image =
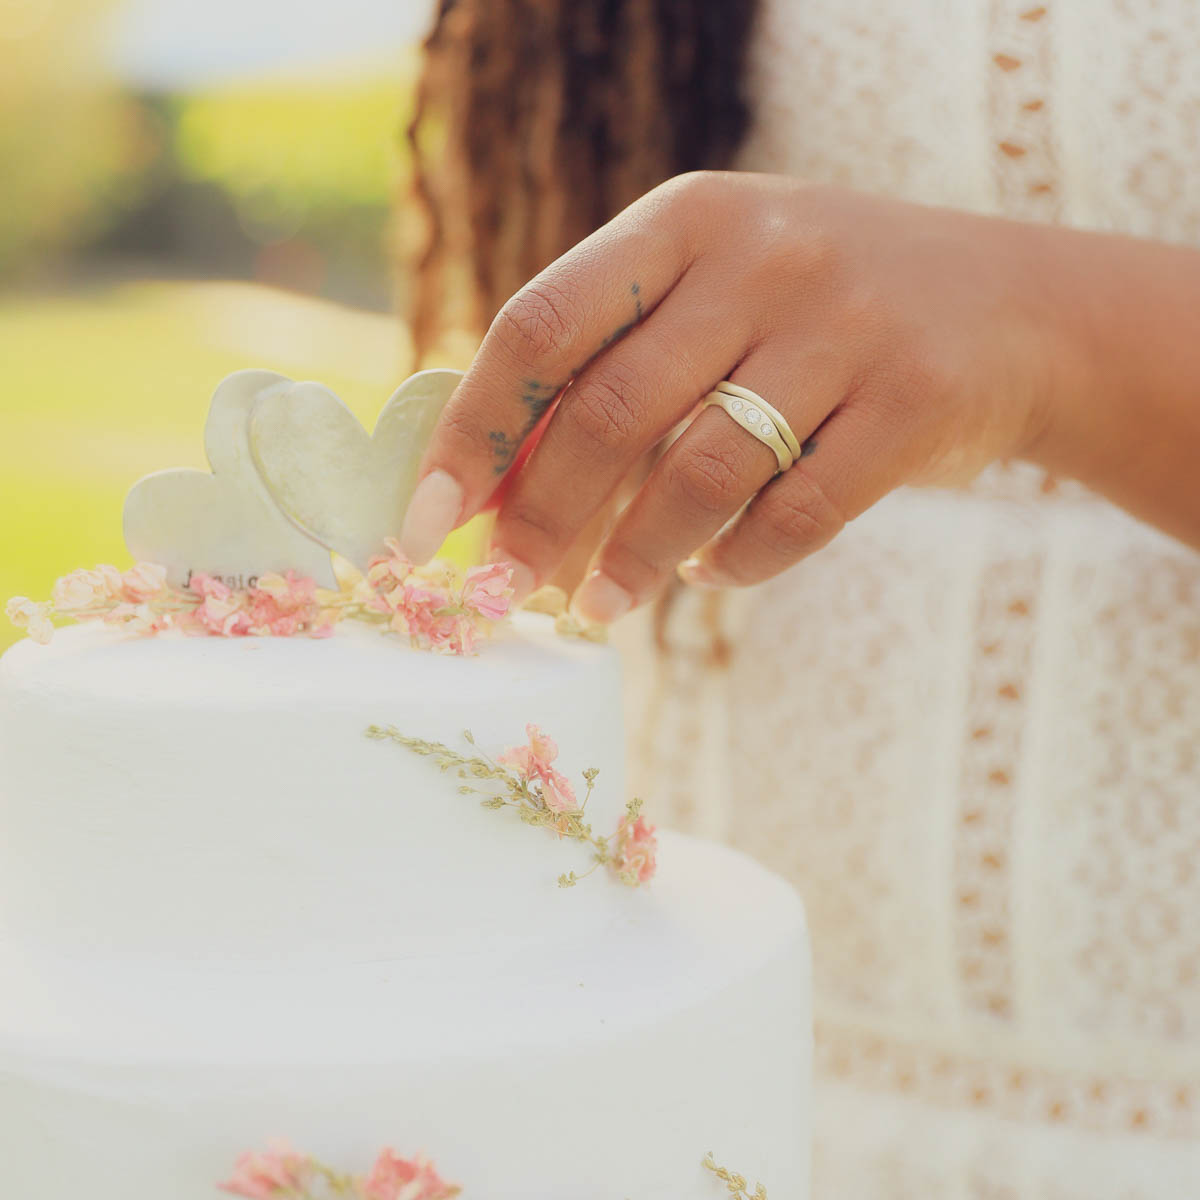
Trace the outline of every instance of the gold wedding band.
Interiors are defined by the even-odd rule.
[[[703,406],[719,405],[732,419],[775,452],[780,473],[787,471],[800,456],[800,444],[784,417],[756,393],[724,380],[704,398]]]
[[[785,418],[759,395],[749,389],[728,381],[723,381],[716,385],[716,390],[731,396],[742,399],[760,408],[776,425],[794,460],[801,458],[801,445]]]

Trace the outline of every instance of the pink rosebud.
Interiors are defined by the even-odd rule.
[[[240,1156],[230,1179],[220,1185],[220,1189],[234,1195],[254,1200],[266,1200],[296,1192],[303,1187],[310,1167],[311,1160],[294,1152],[284,1143],[277,1143],[265,1152],[248,1152]]]
[[[390,1149],[385,1149],[380,1155],[364,1185],[365,1200],[446,1200],[458,1194],[458,1189],[440,1178],[432,1163],[419,1156],[412,1160],[402,1159]]]
[[[126,600],[138,604],[160,597],[167,587],[166,568],[157,564],[139,563],[120,576],[120,590]]]
[[[463,605],[488,620],[500,620],[507,614],[513,591],[511,583],[513,567],[503,562],[468,568],[463,593]]]
[[[49,604],[37,603],[26,597],[16,597],[9,600],[6,606],[6,616],[18,628],[25,629],[31,639],[37,643],[46,644],[52,639],[54,627],[49,615]]]
[[[618,874],[637,884],[647,883],[654,875],[657,868],[657,841],[655,828],[639,816],[634,822],[626,815],[622,817],[618,830],[616,847],[612,864],[613,870]]]

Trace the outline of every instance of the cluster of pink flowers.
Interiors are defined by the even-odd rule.
[[[510,748],[498,756],[498,763],[512,769],[524,782],[535,786],[542,801],[550,812],[565,819],[552,825],[561,835],[576,832],[577,823],[569,819],[582,817],[584,806],[578,802],[575,791],[567,778],[552,765],[558,754],[558,745],[535,724],[527,724],[527,744]],[[640,815],[640,801],[635,801],[622,816],[616,832],[609,839],[595,838],[588,829],[585,835],[601,852],[602,859],[619,879],[633,887],[649,882],[657,871],[657,828]],[[586,773],[590,791],[595,772]]]
[[[380,1155],[364,1185],[365,1200],[440,1200],[457,1195],[460,1189],[446,1183],[438,1174],[432,1163],[421,1157],[410,1160],[402,1159],[392,1151],[385,1149]]]
[[[200,600],[195,608],[181,612],[175,617],[175,624],[185,631],[225,637],[258,636],[292,636],[303,633],[315,638],[332,635],[335,618],[333,613],[322,608],[314,581],[289,572],[285,575],[263,574],[252,588],[235,590],[213,576],[197,573],[190,578],[188,590]]]
[[[460,1189],[440,1178],[432,1163],[421,1157],[403,1159],[390,1149],[383,1150],[367,1177],[340,1175],[311,1157],[297,1153],[285,1144],[277,1144],[265,1151],[245,1153],[238,1159],[231,1178],[219,1186],[222,1191],[249,1200],[313,1200],[330,1192],[357,1200],[450,1200],[460,1194]]]
[[[248,1200],[268,1200],[272,1197],[284,1197],[302,1195],[310,1182],[314,1182],[313,1160],[295,1152],[287,1144],[279,1143],[265,1151],[244,1153],[238,1159],[230,1179],[219,1185],[221,1190]]]
[[[173,628],[191,634],[231,637],[256,636],[330,636],[339,620],[349,617],[381,625],[407,635],[415,646],[444,653],[471,654],[479,638],[507,614],[512,594],[510,566],[501,563],[470,568],[464,573],[446,562],[417,568],[404,558],[394,540],[388,539],[387,553],[372,560],[365,577],[345,562],[338,563],[339,590],[319,589],[313,580],[294,574],[265,573],[241,589],[205,573],[192,573],[185,588],[170,587],[165,567],[142,563],[124,572],[106,565],[90,570],[77,570],[55,582],[50,601],[39,603],[20,596],[7,603],[7,615],[37,642],[50,641],[56,617],[80,621],[102,621],[139,635],[151,635]]]
[[[454,566],[440,562],[417,568],[404,556],[395,539],[386,540],[387,553],[371,559],[365,578],[353,586],[365,607],[384,617],[393,630],[407,634],[416,645],[436,651],[457,654],[472,654],[482,623],[499,621],[507,614],[513,592],[511,582],[512,568],[506,564],[496,563],[469,568],[462,579]]]
[[[526,729],[528,744],[510,748],[499,755],[498,762],[511,767],[527,782],[540,784],[542,795],[547,807],[554,813],[574,813],[580,811],[574,788],[566,777],[551,765],[558,755],[558,745],[534,724],[527,724]]]

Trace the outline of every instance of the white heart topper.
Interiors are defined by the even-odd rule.
[[[246,370],[227,377],[215,391],[205,429],[205,450],[213,473],[184,469],[160,471],[137,482],[127,497],[124,515],[125,540],[134,558],[166,565],[171,583],[184,586],[192,572],[205,572],[246,587],[262,572],[294,570],[328,587],[334,583],[329,551],[333,550],[361,566],[382,547],[384,538],[399,531],[415,483],[418,463],[436,420],[462,374],[438,369],[418,373],[399,387],[385,407],[370,438],[336,395],[317,383],[297,383],[270,371]]]
[[[250,450],[259,473],[281,510],[310,538],[364,569],[370,557],[379,552],[386,537],[397,534],[416,485],[419,462],[435,424],[462,376],[457,370],[431,369],[417,373],[401,384],[384,407],[370,436],[336,395],[319,384],[301,383],[286,392],[265,392],[253,409],[249,427]]]

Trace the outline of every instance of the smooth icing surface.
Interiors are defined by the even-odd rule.
[[[331,639],[122,638],[103,628],[66,628],[46,647],[23,641],[0,659],[0,937],[43,951],[181,959],[345,961],[415,953],[437,955],[485,949],[494,940],[542,942],[584,933],[632,897],[596,878],[563,894],[558,874],[588,866],[587,848],[525,826],[511,813],[486,811],[425,760],[398,746],[366,739],[369,724],[393,724],[408,734],[462,748],[466,728],[490,754],[524,741],[527,721],[541,725],[560,745],[558,765],[576,784],[587,766],[601,769],[587,812],[596,830],[614,830],[626,802],[617,656],[609,648],[556,637],[547,618],[527,616],[503,639],[484,645],[478,657],[454,658],[413,651],[400,639],[348,623]]]
[[[445,958],[329,969],[112,968],[9,960],[9,983],[0,999],[0,1116],[0,1191],[40,1199],[83,1195],[95,1200],[210,1200],[238,1151],[281,1135],[333,1162],[357,1165],[385,1144],[435,1155],[440,1167],[480,1200],[675,1200],[724,1194],[698,1165],[707,1149],[766,1183],[773,1198],[800,1200],[807,1196],[810,1046],[808,956],[802,909],[792,890],[738,853],[670,834],[662,844],[662,869],[638,911],[616,916],[605,930],[552,947],[499,950],[471,961]]]
[[[606,648],[554,637],[547,620],[529,616],[473,660],[424,655],[372,630],[343,629],[330,640],[119,639],[102,629],[64,630],[48,648],[23,643],[0,660],[0,1196],[40,1200],[212,1200],[239,1153],[281,1137],[345,1170],[365,1170],[381,1147],[430,1154],[470,1200],[719,1200],[725,1188],[699,1165],[705,1152],[768,1186],[772,1200],[808,1200],[811,1034],[810,965],[803,909],[792,889],[739,853],[677,835],[662,835],[657,878],[636,891],[599,876],[562,891],[557,874],[586,866],[586,850],[457,795],[458,781],[399,747],[365,738],[368,723],[394,723],[416,736],[456,743],[464,726],[490,751],[523,740],[525,722],[538,723],[560,743],[560,766],[573,777],[590,764],[602,770],[589,812],[597,829],[614,827],[625,803],[617,657]]]

